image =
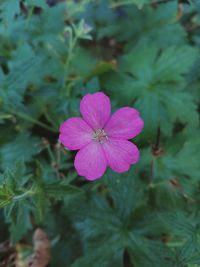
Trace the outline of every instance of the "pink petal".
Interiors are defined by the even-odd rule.
[[[80,150],[79,151],[76,155],[74,164],[77,171],[79,175],[84,176],[89,180],[95,180],[99,178],[103,175],[105,171],[107,166],[107,162],[101,145],[97,143],[93,142],[92,142]]]
[[[130,139],[136,136],[140,133],[144,126],[144,123],[140,116],[138,111],[136,109],[128,107],[124,107],[115,112],[107,123],[105,127],[105,130],[110,137],[126,139]]]
[[[109,118],[111,110],[111,106],[110,102],[109,97],[104,94],[105,93],[98,92],[97,93],[85,95],[81,101],[80,106],[80,111],[84,119],[94,130],[102,128],[105,125]]]
[[[104,150],[105,156],[106,156],[109,167],[114,171],[119,173],[127,171],[130,167],[130,165],[136,163],[139,159],[139,151],[136,145],[135,145],[129,141],[125,140],[110,139],[102,145]]]
[[[66,147],[71,150],[75,150],[79,149],[83,147],[92,141],[92,134],[93,130],[90,127],[83,119],[74,117],[67,120],[62,124],[60,128],[60,132],[59,141]]]

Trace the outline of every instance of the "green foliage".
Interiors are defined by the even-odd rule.
[[[177,121],[184,123],[193,124],[190,126],[197,126],[199,120],[196,106],[192,97],[188,92],[183,90],[187,84],[182,75],[187,72],[190,68],[197,56],[197,51],[189,46],[173,47],[168,48],[163,51],[159,51],[159,48],[154,45],[148,45],[141,46],[141,44],[121,58],[119,69],[124,74],[119,81],[114,79],[118,74],[111,76],[111,81],[106,82],[109,78],[105,77],[105,85],[111,93],[116,96],[121,96],[121,102],[132,104],[141,111],[141,113],[145,121],[145,129],[148,134],[155,133],[157,125],[160,124],[164,135],[171,135],[173,130],[172,126]],[[125,86],[128,87],[125,95],[119,86],[116,89],[115,84],[121,81],[125,80]],[[126,79],[126,75],[129,75],[128,79]],[[188,105],[185,106],[186,101]]]
[[[34,229],[39,226],[46,231],[52,243],[50,266],[63,267],[200,267],[200,215],[199,211],[200,171],[199,107],[200,103],[199,47],[200,43],[200,10],[198,1],[103,0],[65,1],[51,1],[35,0],[0,0],[0,187],[0,241],[10,240],[14,245],[20,241],[29,245]],[[108,170],[100,180],[93,182],[87,182],[75,172],[73,164],[74,153],[63,148],[58,142],[59,128],[60,124],[69,117],[79,116],[79,103],[82,95],[102,90],[110,97],[114,110],[122,106],[132,106],[139,110],[145,123],[144,132],[134,140],[141,152],[140,161],[124,174],[118,174]],[[0,265],[5,256],[0,250]]]
[[[122,4],[122,6],[125,5],[135,4],[138,8],[142,8],[144,4],[149,4],[152,2],[149,0],[126,0],[124,1],[113,1],[112,4],[113,7],[121,6]]]
[[[51,199],[60,199],[66,195],[71,196],[78,193],[81,193],[81,190],[71,185],[67,184],[67,182],[57,181],[51,182],[50,180],[44,183],[43,179],[39,177],[35,177],[31,174],[26,174],[24,162],[18,161],[14,169],[8,169],[5,173],[1,175],[0,179],[1,183],[0,190],[0,208],[5,207],[5,219],[11,224],[10,228],[11,236],[12,241],[17,242],[27,231],[27,230],[33,227],[30,220],[31,218],[31,213],[34,212],[36,217],[40,221],[43,215],[44,209],[46,209],[50,203]]]
[[[29,133],[28,132],[23,134],[18,135],[15,139],[8,143],[7,143],[1,147],[1,160],[2,168],[12,167],[16,160],[25,159],[23,160],[27,162],[32,160],[33,155],[37,154],[40,150],[40,146],[39,141],[35,136],[31,138]]]

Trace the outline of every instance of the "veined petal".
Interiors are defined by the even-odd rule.
[[[70,150],[75,150],[79,149],[83,147],[92,141],[92,134],[93,130],[92,129],[83,119],[74,117],[67,120],[60,126],[60,130],[59,141],[66,147]]]
[[[110,139],[102,145],[109,166],[113,171],[121,173],[127,171],[130,167],[130,165],[136,163],[139,159],[139,151],[136,145],[126,140]]]
[[[76,155],[74,164],[77,171],[80,176],[84,176],[89,180],[95,180],[99,178],[103,175],[105,171],[107,166],[107,162],[102,148],[101,144],[96,143],[92,142],[80,150],[78,152]]]
[[[126,139],[130,139],[136,136],[140,133],[144,126],[144,123],[140,116],[138,111],[136,109],[128,107],[124,107],[116,111],[111,117],[104,128],[109,137],[113,138]]]
[[[105,93],[98,92],[97,93],[85,95],[81,101],[80,106],[80,111],[84,119],[94,130],[103,128],[109,118],[111,110],[111,106],[110,102],[109,97],[104,94]]]

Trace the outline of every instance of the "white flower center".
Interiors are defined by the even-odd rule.
[[[102,144],[102,143],[106,142],[106,141],[108,138],[106,132],[102,129],[97,129],[93,134],[93,140],[98,143]]]

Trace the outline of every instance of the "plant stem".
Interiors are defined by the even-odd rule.
[[[36,192],[31,189],[32,190],[29,190],[20,195],[15,196],[11,199],[14,201],[17,201],[26,197],[26,196],[30,196],[35,194]]]
[[[30,20],[33,14],[34,8],[34,6],[30,7],[30,8],[28,12],[28,16],[26,22],[26,28],[28,28]]]
[[[163,181],[155,183],[152,183],[152,182],[148,185],[150,186],[148,187],[153,189],[157,187],[157,186],[161,186],[168,183],[166,182],[169,182],[168,179],[167,181]]]
[[[57,133],[57,132],[53,127],[46,125],[46,124],[35,119],[26,114],[19,112],[13,111],[13,113],[12,111],[13,115],[23,118],[23,119],[33,123],[43,128],[52,132]]]
[[[69,49],[68,54],[64,67],[64,72],[63,87],[64,88],[68,77],[67,76],[67,71],[71,62],[73,54],[73,51],[76,45],[78,40],[78,36],[76,34],[74,38],[73,37],[72,33],[70,33],[69,40]]]

